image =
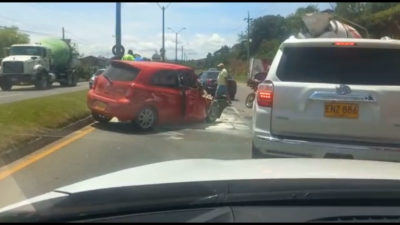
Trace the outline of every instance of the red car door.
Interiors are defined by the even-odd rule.
[[[206,99],[202,97],[203,93],[202,89],[197,85],[197,77],[193,71],[187,70],[180,70],[178,72],[180,80],[180,85],[184,93],[183,97],[184,107],[184,122],[203,121],[206,117]]]
[[[178,81],[177,72],[173,70],[162,70],[154,73],[150,81],[151,86],[149,86],[150,96],[151,102],[156,106],[158,113],[158,117],[159,123],[173,123],[182,120],[182,110],[183,101],[182,97],[183,93],[179,86]]]

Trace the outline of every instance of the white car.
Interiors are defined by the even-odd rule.
[[[291,37],[282,43],[273,61],[266,80],[260,84],[253,107],[253,129],[252,152],[253,158],[272,157],[289,157],[342,158],[391,161],[400,161],[400,41],[386,38],[382,39],[319,38],[298,39]]]

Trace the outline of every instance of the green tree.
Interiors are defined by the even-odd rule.
[[[29,37],[27,34],[23,33],[20,32],[17,27],[12,27],[8,28],[0,28],[0,58],[4,58],[5,57],[5,53],[4,49],[9,47],[14,44],[22,44],[29,43]]]
[[[272,39],[274,40],[263,40],[260,46],[259,50],[255,56],[258,58],[269,59],[271,62],[275,55],[278,50],[281,43],[281,41],[277,39]]]
[[[298,8],[295,13],[291,14],[287,17],[286,16],[285,22],[290,34],[293,35],[294,35],[300,32],[303,25],[302,16],[303,16],[308,13],[312,13],[319,12],[317,5],[308,5],[310,6]]]
[[[250,38],[251,38],[250,49],[250,55],[254,55],[258,51],[259,47],[263,40],[268,40],[277,39],[282,41],[289,37],[289,32],[286,26],[285,22],[285,18],[281,16],[268,15],[255,19],[251,27]]]

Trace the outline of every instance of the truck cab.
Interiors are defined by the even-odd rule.
[[[18,44],[10,46],[12,47],[9,50],[9,56],[5,57],[1,62],[0,79],[0,87],[4,90],[10,90],[13,84],[14,85],[33,84],[37,85],[38,76],[44,73],[48,75],[51,65],[51,50],[39,44]]]

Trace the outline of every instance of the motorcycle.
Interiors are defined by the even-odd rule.
[[[213,98],[208,109],[206,120],[209,123],[215,122],[218,118],[220,118],[224,109],[228,106],[229,106],[228,99],[229,98],[225,95],[222,96]]]
[[[255,99],[255,94],[257,90],[258,86],[260,82],[259,80],[253,80],[249,79],[247,82],[247,86],[249,86],[253,91],[253,92],[249,94],[246,98],[245,102],[245,106],[248,108],[252,108],[253,107],[253,103]]]

